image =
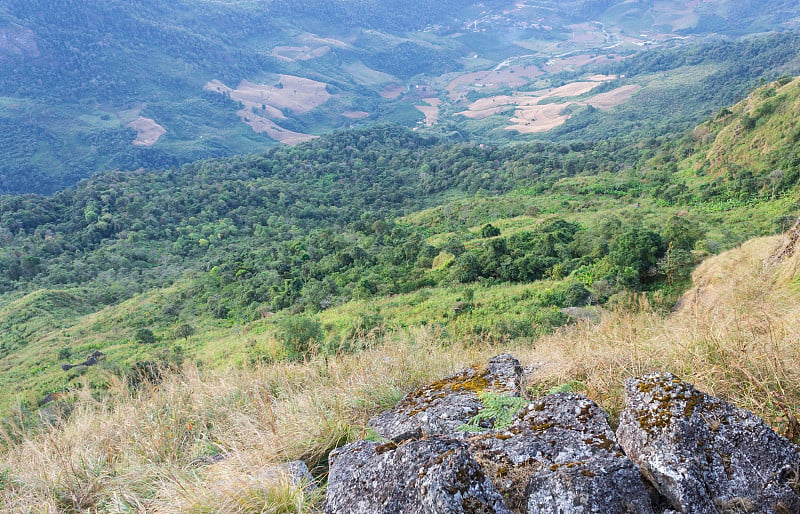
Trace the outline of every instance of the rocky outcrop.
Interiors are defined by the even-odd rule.
[[[494,478],[495,484],[515,512],[626,512],[653,513],[647,490],[641,479],[638,468],[625,456],[617,443],[605,413],[592,401],[582,396],[569,393],[560,393],[547,396],[524,407],[507,430],[474,435],[469,442],[470,450]]]
[[[797,447],[778,435],[756,416],[719,399],[703,393],[669,373],[647,375],[626,381],[626,408],[621,416],[617,436],[627,455],[640,466],[647,477],[675,508],[686,513],[728,512],[772,512],[779,513],[800,512],[800,454]]]
[[[62,364],[61,366],[62,370],[67,371],[73,368],[80,366],[92,366],[97,364],[105,359],[105,354],[104,354],[98,350],[96,350],[90,354],[84,362],[77,364]]]
[[[493,514],[510,514],[502,498],[463,442],[436,437],[409,442],[399,446],[393,443],[381,444],[375,442],[359,441],[340,448],[331,454],[332,463],[324,508],[326,513],[349,514],[434,514],[438,513]]]
[[[332,452],[325,510],[329,514],[350,513],[694,513],[800,512],[800,454],[797,447],[778,435],[756,416],[701,392],[671,374],[657,374],[626,380],[626,407],[615,435],[604,412],[590,399],[573,393],[553,394],[530,402],[519,398],[522,369],[510,354],[493,358],[486,369],[471,368],[406,396],[395,408],[371,420],[374,430],[388,439],[382,442],[358,441]]]
[[[490,360],[486,369],[473,367],[422,388],[405,396],[396,407],[372,419],[369,424],[384,438],[395,440],[404,440],[414,436],[451,434],[460,426],[466,423],[480,411],[482,404],[478,394],[483,392],[502,393],[519,397],[521,390],[522,368],[517,360],[510,355],[502,354]]]

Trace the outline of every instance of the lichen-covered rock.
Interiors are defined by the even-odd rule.
[[[605,413],[593,402],[585,397],[569,393],[562,393],[548,396],[532,403],[521,411],[508,430],[487,432],[473,436],[469,443],[471,452],[491,477],[496,487],[506,499],[507,506],[515,512],[544,513],[652,513],[652,509],[649,496],[637,467],[623,453],[608,423]]]
[[[515,396],[520,395],[520,383],[523,371],[518,361],[510,355],[504,354],[491,359],[486,369],[470,368],[406,395],[394,408],[375,417],[369,423],[380,435],[389,439],[402,440],[410,438],[410,434],[440,435],[452,433],[478,413],[482,405],[478,395],[482,392],[504,393]]]
[[[431,438],[398,445],[392,443],[382,444],[365,441],[354,442],[331,453],[331,464],[324,508],[325,513],[334,514],[510,514],[500,495],[462,442],[440,438]]]
[[[629,457],[638,464],[647,477],[672,504],[675,508],[685,513],[746,512],[773,512],[777,513],[800,512],[799,486],[800,456],[797,447],[775,433],[758,417],[719,399],[703,393],[669,373],[659,373],[626,380],[626,408],[621,415],[617,438]]]

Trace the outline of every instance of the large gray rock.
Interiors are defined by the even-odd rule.
[[[470,368],[406,395],[394,408],[375,417],[368,423],[382,436],[389,439],[402,440],[423,435],[440,435],[453,433],[460,426],[466,423],[479,412],[482,406],[478,394],[482,392],[503,393],[519,397],[523,370],[519,362],[509,354],[502,354],[491,359],[486,369]]]
[[[401,446],[364,441],[352,443],[332,452],[329,479],[323,511],[331,514],[510,514],[501,497],[462,442],[438,438],[406,442]]]
[[[605,413],[592,401],[582,396],[568,393],[547,396],[525,407],[507,430],[475,435],[469,443],[471,452],[492,478],[496,487],[505,498],[507,506],[515,512],[542,513],[653,513],[650,499],[638,468],[623,453],[608,423]]]
[[[621,416],[617,437],[628,456],[641,467],[643,472],[675,508],[685,513],[748,512],[800,513],[799,487],[800,455],[797,447],[778,435],[756,416],[719,399],[703,393],[669,373],[660,373],[626,380],[626,408]]]

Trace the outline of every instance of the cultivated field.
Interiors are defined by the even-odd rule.
[[[628,85],[581,100],[565,100],[586,95],[601,84],[616,78],[612,76],[596,75],[585,80],[571,83],[555,88],[528,94],[501,95],[479,99],[471,104],[467,110],[457,113],[471,119],[484,119],[514,109],[514,114],[507,129],[523,133],[537,133],[546,132],[566,122],[571,115],[571,106],[590,106],[600,109],[608,109],[630,99],[642,87],[637,85]],[[566,99],[563,101],[551,101],[554,99]]]
[[[264,132],[272,138],[290,145],[306,141],[315,136],[291,131],[281,127],[274,121],[287,119],[284,111],[300,114],[306,113],[327,102],[333,96],[327,91],[325,83],[305,78],[288,75],[280,75],[277,84],[258,84],[243,80],[235,90],[216,79],[210,82],[203,89],[227,95],[243,104],[244,108],[237,112],[244,122],[251,126],[257,132]]]
[[[455,101],[464,98],[469,91],[480,90],[486,88],[497,88],[505,86],[521,86],[529,83],[533,79],[541,75],[542,71],[537,66],[510,66],[498,69],[468,73],[459,76],[451,81],[446,87],[450,99]]]
[[[160,137],[166,133],[166,130],[152,119],[139,116],[139,118],[125,125],[137,131],[137,138],[131,143],[136,146],[152,146],[158,141]]]
[[[439,121],[439,107],[442,103],[439,98],[427,98],[422,100],[427,105],[415,105],[415,107],[425,115],[425,126],[431,126],[437,124]]]

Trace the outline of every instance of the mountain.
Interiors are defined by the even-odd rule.
[[[762,113],[751,131],[764,148],[787,148],[783,126],[793,115],[800,80],[782,79],[755,90],[749,97],[679,138],[572,143],[532,143],[496,147],[475,143],[458,144],[398,127],[383,126],[339,132],[289,148],[277,148],[260,155],[197,162],[167,171],[100,174],[72,189],[49,196],[21,195],[0,198],[2,296],[0,300],[2,406],[23,398],[31,402],[83,382],[98,383],[106,373],[127,374],[140,362],[170,362],[187,358],[214,366],[231,362],[255,362],[299,358],[313,346],[333,353],[357,346],[358,334],[431,324],[464,338],[485,337],[500,340],[537,337],[569,321],[572,310],[589,305],[614,305],[633,293],[648,295],[666,309],[686,285],[690,270],[705,256],[734,246],[751,237],[783,230],[796,216],[797,189],[790,157],[775,164],[774,154],[754,152],[752,140],[727,136],[746,113]],[[744,170],[767,170],[746,180],[730,164],[711,174],[705,162],[713,155],[751,156]],[[104,364],[61,371],[60,365],[79,363],[96,350],[108,356]],[[253,331],[252,344],[243,344],[239,330]]]
[[[429,128],[435,132],[488,141],[539,138],[586,139],[615,126],[651,133],[680,130],[700,121],[703,115],[730,103],[758,78],[797,72],[797,41],[780,37],[726,47],[715,38],[794,29],[798,21],[798,7],[790,2],[711,2],[501,1],[390,2],[253,0],[232,2],[80,1],[47,2],[9,0],[0,11],[0,192],[56,192],[100,170],[161,169],[200,159],[258,151],[280,142],[293,145],[332,130],[382,121]],[[649,47],[649,60],[667,62],[671,57],[660,50],[684,43],[697,44],[694,62],[660,69],[672,73],[624,79],[627,57]],[[678,96],[686,105],[666,119],[641,107],[667,104]],[[633,106],[617,114],[614,107],[630,100]],[[551,135],[548,131],[565,123],[567,128]]]

